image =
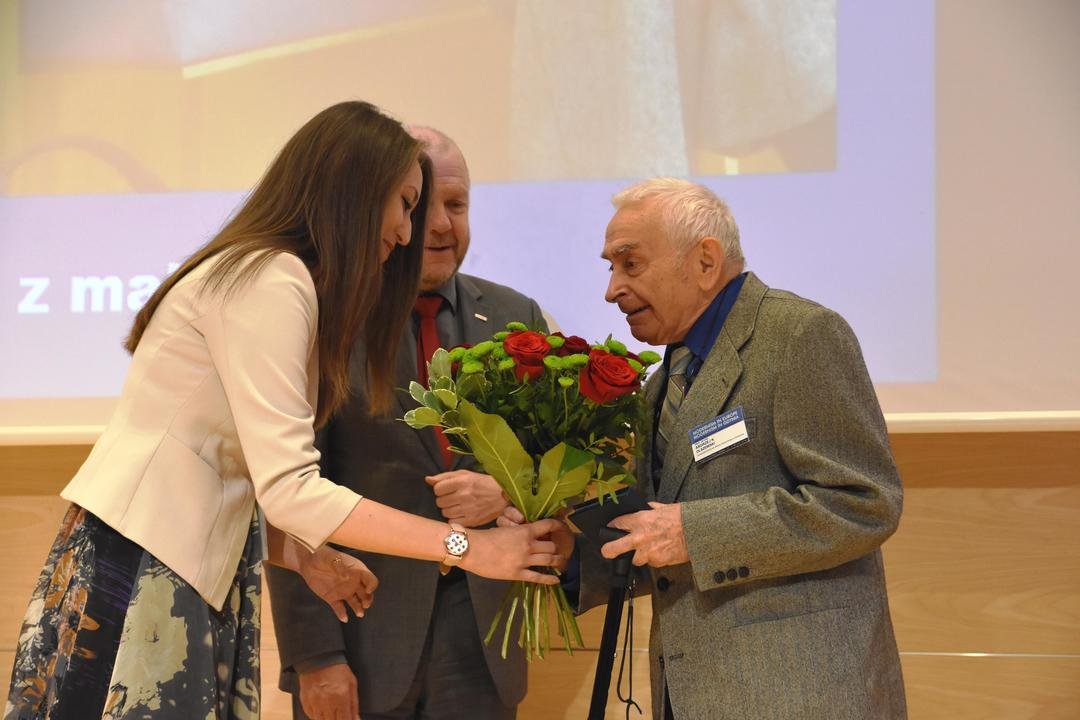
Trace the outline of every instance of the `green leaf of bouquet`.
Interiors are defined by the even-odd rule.
[[[454,386],[454,382],[452,378],[448,377],[440,377],[436,379],[434,389],[437,390],[453,390]]]
[[[437,396],[433,390],[428,390],[424,392],[422,401],[423,405],[440,413],[444,410]]]
[[[411,427],[415,429],[419,429],[438,425],[440,421],[440,414],[434,409],[427,407],[422,407],[407,411],[403,419]]]
[[[595,462],[592,456],[588,453],[563,443],[559,443],[543,455],[540,462],[538,493],[531,501],[535,503],[535,513],[532,517],[526,512],[526,518],[531,521],[544,517],[558,508],[565,499],[582,494],[592,478],[595,467]]]
[[[442,348],[438,348],[433,355],[429,365],[430,368],[429,373],[429,377],[448,377],[451,373],[451,361],[448,352]]]
[[[411,381],[409,385],[409,395],[417,402],[423,404],[424,400],[424,394],[426,390],[418,381]]]
[[[502,416],[485,413],[466,400],[461,400],[458,407],[462,426],[466,428],[470,445],[476,458],[490,475],[495,479],[514,505],[530,520],[527,503],[534,500],[530,490],[534,473],[533,461]]]
[[[617,503],[616,491],[623,485],[614,478],[610,479],[602,480],[597,481],[596,486],[598,501],[602,504],[607,500]]]
[[[434,394],[447,409],[452,410],[456,408],[458,404],[458,396],[453,391],[446,389],[435,389]]]
[[[458,395],[460,399],[471,398],[482,393],[484,384],[484,378],[482,374],[470,374],[468,375],[462,375],[459,379],[456,386]]]
[[[579,469],[587,465],[590,477],[595,468],[593,467],[594,459],[587,453],[580,449],[561,443],[566,446],[562,461],[559,467],[559,472],[565,474]]]

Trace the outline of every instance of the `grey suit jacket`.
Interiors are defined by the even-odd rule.
[[[368,553],[356,553],[380,579],[374,602],[363,619],[340,624],[323,602],[314,596],[296,574],[268,567],[273,614],[283,670],[280,684],[283,690],[297,691],[294,664],[330,652],[343,652],[358,677],[361,712],[384,712],[400,705],[415,675],[431,619],[439,573],[435,563]],[[445,471],[433,430],[414,431],[399,419],[415,404],[406,392],[398,392],[388,417],[369,417],[361,400],[353,400],[326,427],[319,438],[325,476],[373,500],[428,518],[443,519],[424,476]],[[459,273],[456,277],[459,315],[463,320],[465,342],[475,343],[488,339],[512,320],[547,329],[537,302],[509,288]],[[504,705],[516,706],[525,694],[527,673],[524,658],[515,645],[506,661],[499,656],[499,642],[485,648],[485,659]],[[486,633],[508,584],[466,575],[479,633]],[[398,350],[396,386],[402,389],[416,378],[416,341],[411,327],[407,327]],[[354,384],[363,388],[364,353],[361,347],[354,355]],[[471,459],[456,457],[454,467],[470,467]]]
[[[887,720],[907,717],[899,658],[890,620],[880,546],[895,531],[902,507],[902,490],[881,412],[856,337],[837,313],[787,292],[769,289],[751,272],[719,336],[680,407],[656,494],[647,472],[638,474],[641,490],[662,503],[680,502],[690,563],[648,571],[644,584],[652,589],[653,613],[650,653],[654,716],[660,718],[665,681],[676,718]],[[695,463],[688,439],[690,428],[741,405],[748,425],[749,443]],[[607,591],[603,565],[587,550],[583,560],[582,608],[597,604]],[[649,408],[654,408],[667,378],[661,369],[646,385]],[[640,467],[651,468],[649,442]]]

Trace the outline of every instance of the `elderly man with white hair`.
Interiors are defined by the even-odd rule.
[[[902,675],[889,612],[880,546],[898,527],[903,491],[890,448],[884,420],[855,335],[838,313],[788,292],[771,288],[745,269],[738,228],[728,207],[707,188],[684,180],[664,178],[641,182],[617,194],[602,254],[612,267],[605,298],[620,307],[636,339],[666,348],[665,361],[644,390],[654,419],[637,472],[639,486],[653,509],[620,517],[611,523],[629,534],[600,548],[607,559],[632,551],[634,565],[647,566],[643,586],[651,588],[654,614],[650,645],[654,717],[879,720],[907,717]],[[606,562],[582,539],[580,608],[597,604],[607,597]]]

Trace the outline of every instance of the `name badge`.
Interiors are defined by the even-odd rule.
[[[721,452],[750,441],[742,405],[701,424],[691,429],[689,435],[695,462],[711,457]]]

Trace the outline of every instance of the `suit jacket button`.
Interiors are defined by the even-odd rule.
[[[744,578],[748,577],[750,573],[749,569],[745,566],[740,566],[738,569],[738,574],[740,578]]]
[[[713,577],[714,581],[718,584],[722,584],[725,580],[725,575],[723,571],[715,572]]]
[[[670,582],[668,578],[662,576],[656,580],[656,585],[659,591],[663,592],[669,589],[670,585]]]
[[[738,578],[738,573],[733,567],[727,570],[726,576],[728,580],[733,581]]]
[[[665,664],[665,660],[663,656],[664,655],[660,655],[659,660],[659,664],[662,668]]]

